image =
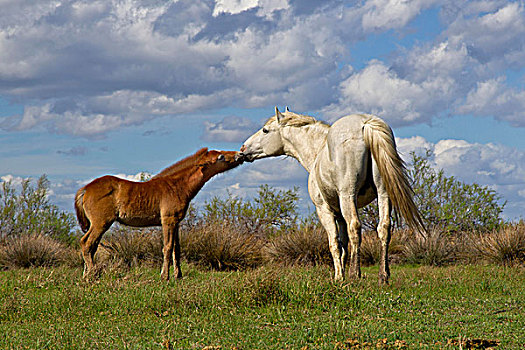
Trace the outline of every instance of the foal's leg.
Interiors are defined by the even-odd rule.
[[[181,251],[179,233],[179,225],[178,222],[175,226],[173,234],[174,243],[173,258],[174,270],[174,274],[177,279],[182,277],[182,273],[180,265],[181,255]]]
[[[347,225],[347,229],[351,246],[350,251],[350,261],[349,274],[351,278],[361,278],[360,261],[361,229],[361,224],[358,217],[356,199],[355,195],[345,195],[340,197],[340,204],[342,213]]]
[[[335,272],[334,280],[338,281],[342,281],[344,278],[344,270],[345,266],[343,260],[344,254],[341,254],[341,246],[338,237],[338,232],[335,219],[333,213],[328,209],[322,206],[317,206],[316,208],[319,219],[321,223],[327,232],[328,236],[329,243],[329,247],[331,252],[334,264]]]
[[[161,279],[167,281],[169,280],[169,271],[171,259],[172,259],[174,242],[174,231],[176,226],[175,221],[173,217],[161,217],[162,224],[163,236],[163,263],[161,273]]]
[[[93,272],[95,268],[94,257],[103,234],[105,233],[112,223],[104,224],[92,222],[89,229],[80,240],[80,245],[84,261],[84,268],[83,277],[86,278],[90,276]]]

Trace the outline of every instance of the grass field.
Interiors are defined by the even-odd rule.
[[[156,268],[135,268],[128,271],[107,271],[94,283],[83,282],[80,269],[66,268],[8,270],[0,273],[0,349],[368,349],[442,349],[477,348],[522,349],[525,344],[525,269],[475,265],[433,268],[427,267],[393,266],[391,285],[381,288],[377,283],[377,267],[363,268],[365,276],[362,280],[342,283],[332,283],[330,268],[277,268],[266,267],[243,272],[212,272],[184,264],[185,277],[181,280],[161,283]]]

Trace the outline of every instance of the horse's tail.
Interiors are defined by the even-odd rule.
[[[386,188],[389,197],[396,211],[401,214],[409,226],[417,230],[423,234],[426,230],[423,221],[413,200],[414,193],[410,185],[404,162],[398,154],[392,130],[384,121],[376,117],[372,117],[364,123],[363,130],[364,140],[370,149],[378,168]]]
[[[89,230],[90,226],[90,222],[87,216],[86,215],[83,204],[83,200],[86,190],[84,186],[83,188],[79,189],[76,194],[74,203],[77,219],[82,230],[85,233]]]

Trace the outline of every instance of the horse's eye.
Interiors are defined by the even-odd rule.
[[[268,129],[264,128],[263,127],[262,131],[265,135],[266,134],[270,131]]]
[[[225,156],[222,154],[220,154],[217,159],[219,161],[224,161],[225,160]]]

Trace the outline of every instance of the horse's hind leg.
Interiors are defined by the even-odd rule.
[[[378,174],[380,174],[374,166],[374,180],[378,193],[379,221],[377,229],[379,239],[381,244],[379,268],[379,284],[387,284],[390,276],[388,256],[388,249],[391,237],[391,223],[390,219],[391,209],[391,203],[382,180]]]
[[[111,223],[108,225],[99,225],[92,223],[89,229],[85,235],[80,239],[80,245],[84,261],[84,270],[83,275],[85,278],[90,276],[93,272],[95,268],[94,257],[103,234],[111,225]]]
[[[358,216],[356,199],[355,195],[349,195],[340,196],[340,203],[342,214],[346,222],[349,239],[351,247],[350,250],[350,259],[349,274],[351,278],[361,278],[360,259],[361,231],[361,224]]]

